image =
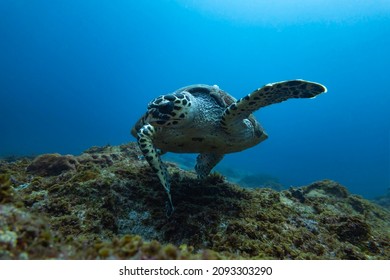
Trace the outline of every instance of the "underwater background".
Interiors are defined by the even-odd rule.
[[[1,0],[0,5],[0,157],[19,156],[47,153],[78,154],[94,145],[116,145],[136,140],[130,135],[131,127],[145,111],[147,103],[155,97],[194,83],[216,84],[238,99],[266,83],[299,78],[322,83],[328,88],[328,92],[312,100],[291,100],[262,109],[254,114],[262,124],[269,136],[268,140],[255,147],[236,154],[227,155],[217,167],[222,173],[228,169],[243,173],[250,172],[277,177],[284,186],[297,186],[328,178],[347,186],[350,191],[370,198],[385,193],[390,185],[390,94],[388,85],[390,58],[390,1],[306,1],[220,1],[214,0],[74,1],[43,1]]]

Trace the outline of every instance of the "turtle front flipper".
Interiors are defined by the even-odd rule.
[[[168,198],[168,204],[167,215],[170,216],[174,209],[172,201],[170,192],[170,188],[169,175],[166,167],[161,160],[159,151],[154,147],[153,142],[153,138],[155,134],[155,128],[149,124],[145,124],[139,131],[137,135],[137,139],[139,146],[147,161],[151,167],[156,173],[167,194]]]
[[[202,153],[198,155],[197,159],[197,163],[195,167],[195,169],[197,173],[199,179],[203,179],[208,176],[210,172],[215,166],[217,164],[221,161],[224,155],[223,154],[207,153]]]
[[[246,118],[248,118],[251,113],[261,108],[272,104],[279,103],[291,98],[312,98],[327,91],[326,87],[320,84],[303,80],[292,80],[288,81],[284,81],[265,85],[246,96],[233,103],[228,107],[226,108],[221,120],[221,124],[228,133],[230,128],[236,126],[234,125]]]

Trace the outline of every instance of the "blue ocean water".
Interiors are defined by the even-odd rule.
[[[77,154],[94,145],[118,144],[134,141],[129,132],[132,126],[144,112],[150,99],[183,86],[196,83],[216,84],[238,98],[267,83],[298,78],[319,82],[327,86],[329,92],[311,100],[292,100],[264,108],[255,113],[269,135],[269,139],[257,146],[243,152],[226,156],[221,166],[278,176],[284,185],[303,185],[325,178],[336,180],[348,187],[350,191],[370,198],[385,193],[390,185],[390,91],[388,86],[390,75],[390,0],[366,1],[336,0],[324,1],[201,0],[85,1],[1,0],[0,5],[0,156],[31,155],[56,152]]]

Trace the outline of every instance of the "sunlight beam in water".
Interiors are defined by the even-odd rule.
[[[315,22],[354,22],[363,18],[370,17],[390,17],[390,0],[377,0],[373,1],[361,0],[272,0],[176,0],[182,5],[190,9],[195,9],[202,13],[241,23],[261,25],[262,24],[273,25]]]

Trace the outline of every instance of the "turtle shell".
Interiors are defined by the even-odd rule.
[[[225,108],[232,104],[232,103],[236,102],[236,99],[226,92],[222,90],[216,85],[210,86],[211,85],[201,84],[194,84],[196,85],[192,85],[181,88],[175,91],[175,93],[179,93],[185,91],[189,92],[190,93],[195,97],[202,95],[207,94],[214,98],[217,103],[218,104],[223,108]]]

